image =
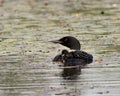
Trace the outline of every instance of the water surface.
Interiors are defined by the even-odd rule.
[[[102,96],[120,96],[120,25],[120,1],[118,0],[82,0],[51,0],[53,1],[47,0],[7,0],[2,4],[0,4],[0,96]],[[53,57],[62,51],[65,47],[58,45],[53,44],[48,41],[60,38],[67,35],[74,36],[81,42],[82,46],[82,50],[91,53],[94,57],[94,61],[85,68],[80,71],[76,76],[71,79],[65,79],[62,75],[64,71],[63,67],[60,67],[59,64],[53,64],[52,61]]]

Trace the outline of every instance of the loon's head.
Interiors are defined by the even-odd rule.
[[[70,36],[66,36],[58,40],[51,41],[51,42],[56,43],[58,43],[71,49],[76,50],[80,50],[81,46],[79,41],[74,37]]]

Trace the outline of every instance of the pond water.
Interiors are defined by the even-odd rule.
[[[70,0],[4,0],[0,0],[0,96],[120,96],[120,1],[118,0]],[[51,61],[56,55],[60,53],[62,49],[67,49],[65,47],[51,43],[48,41],[58,39],[64,36],[68,36],[68,35],[76,37],[80,41],[82,45],[82,50],[92,54],[94,57],[94,61],[83,69],[76,76],[71,79],[65,79],[62,75],[65,71],[60,65],[62,64],[55,64]],[[72,71],[75,72],[75,70]]]

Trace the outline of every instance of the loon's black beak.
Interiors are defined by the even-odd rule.
[[[57,43],[61,44],[63,42],[59,40],[52,40],[54,41],[49,41],[53,43]]]

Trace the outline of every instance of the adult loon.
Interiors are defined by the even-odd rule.
[[[74,37],[70,36],[66,36],[58,40],[55,40],[51,41],[51,42],[60,44],[69,48],[75,51],[70,51],[70,52],[66,50],[62,50],[62,51],[59,55],[55,56],[55,59],[54,57],[53,62],[59,62],[64,63],[64,66],[70,66],[81,65],[79,66],[83,67],[87,64],[89,64],[93,62],[93,56],[90,54],[84,51],[79,50],[81,49],[81,45],[79,41]]]

